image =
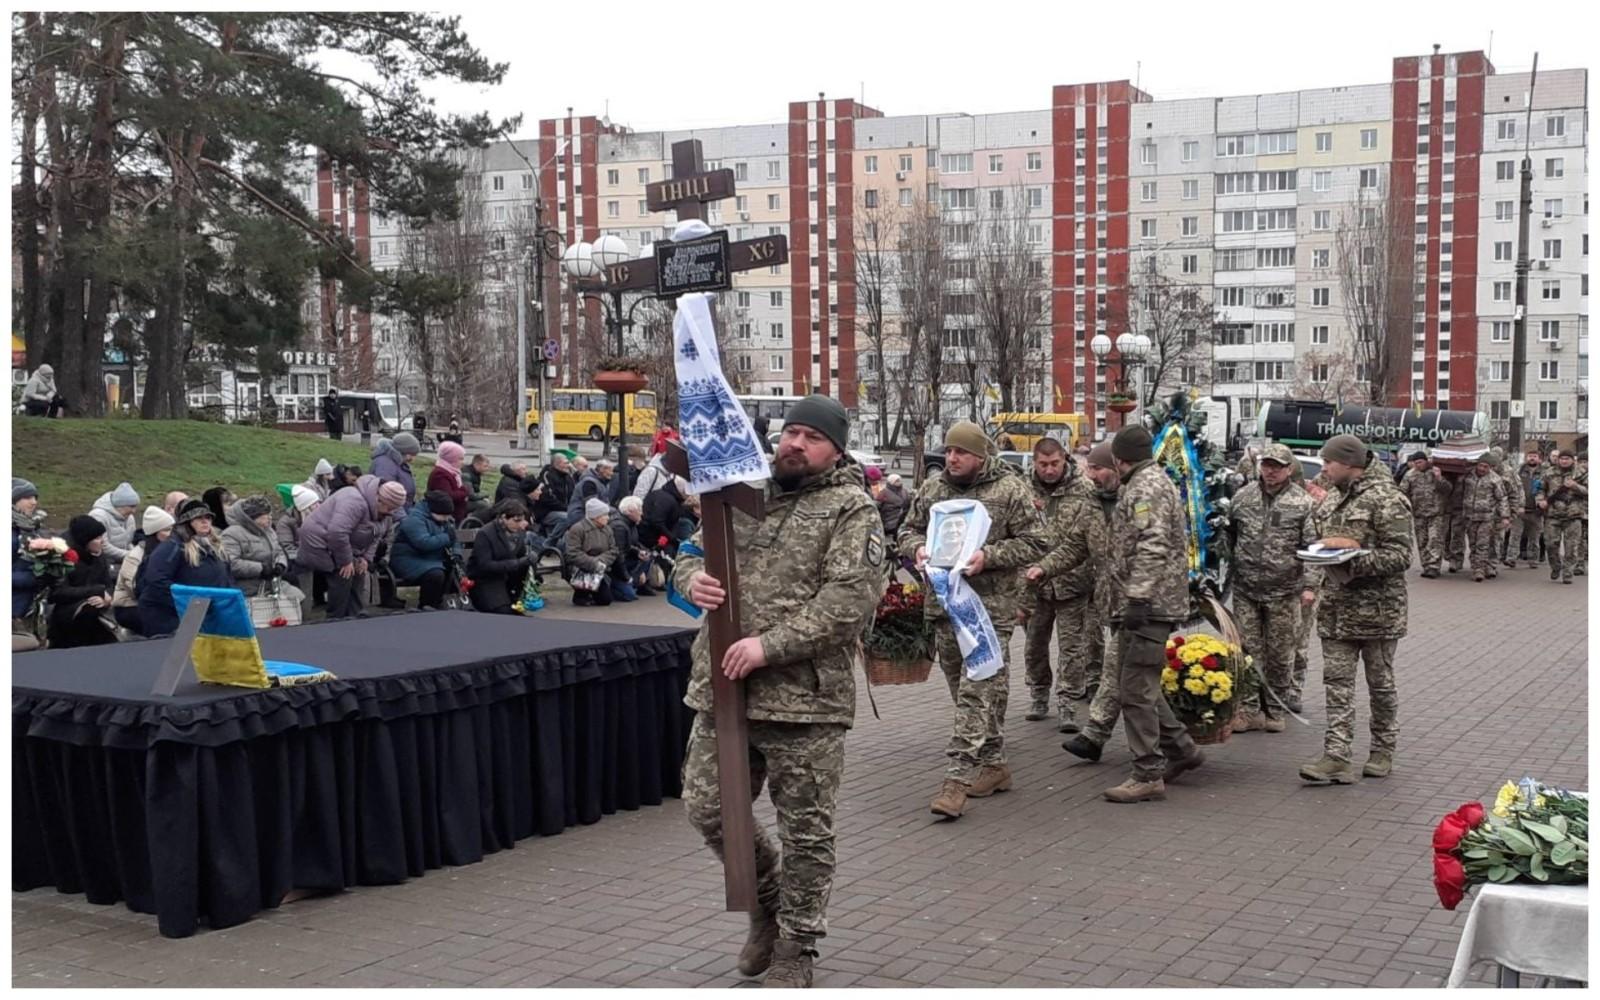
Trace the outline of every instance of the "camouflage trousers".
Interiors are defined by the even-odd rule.
[[[758,819],[756,823],[756,861],[759,899],[764,909],[776,913],[780,937],[808,944],[826,934],[826,910],[835,871],[835,811],[843,767],[846,727],[838,724],[801,724],[751,720],[748,727],[752,797],[758,797],[765,782],[776,811],[779,851]],[[697,713],[691,731],[683,771],[683,798],[689,820],[719,859],[723,856],[722,826],[715,725],[711,713]]]
[[[1070,600],[1060,601],[1039,597],[1025,625],[1025,678],[1034,701],[1048,700],[1052,696],[1051,638],[1053,630],[1057,640],[1057,663],[1053,692],[1057,703],[1084,698],[1086,691],[1086,667],[1091,661],[1091,633],[1096,626],[1092,597],[1081,595]]]
[[[1448,516],[1449,523],[1446,535],[1446,557],[1454,569],[1459,569],[1466,561],[1466,546],[1468,530],[1468,523],[1464,514],[1458,513]]]
[[[1535,507],[1532,513],[1526,511],[1519,517],[1513,519],[1507,551],[1508,558],[1514,560],[1521,557],[1521,553],[1525,545],[1528,551],[1526,559],[1536,564],[1541,561],[1539,548],[1544,536],[1544,514]]]
[[[1414,536],[1421,564],[1423,570],[1438,570],[1443,556],[1444,540],[1447,518],[1441,515],[1427,516],[1413,515]]]
[[[1586,521],[1577,519],[1549,520],[1546,535],[1552,573],[1563,579],[1571,579],[1576,569],[1586,569],[1583,541]]]
[[[1296,650],[1293,661],[1292,690],[1295,699],[1302,700],[1308,668],[1309,639],[1315,629],[1318,609],[1320,605],[1320,593],[1309,607],[1301,605]]]
[[[946,773],[947,778],[971,784],[982,766],[1004,766],[1004,725],[1009,689],[1010,644],[1013,632],[1013,623],[997,621],[993,623],[1002,651],[1004,666],[993,676],[981,681],[974,681],[967,677],[954,631],[948,619],[935,620],[935,642],[939,665],[946,678],[955,707],[953,726],[946,753],[950,760]]]
[[[1471,520],[1466,525],[1471,551],[1470,558],[1471,568],[1474,574],[1496,575],[1496,546],[1493,540],[1500,530],[1498,520]]]
[[[1108,741],[1121,714],[1120,695],[1120,647],[1115,629],[1111,631],[1109,642],[1105,638],[1106,631],[1103,627],[1098,630],[1101,635],[1101,668],[1099,684],[1089,707],[1087,720],[1082,727],[1082,733],[1088,739],[1102,746]]]
[[[1300,620],[1300,595],[1295,593],[1259,601],[1246,597],[1235,591],[1233,598],[1233,613],[1245,648],[1271,689],[1271,696],[1260,689],[1259,678],[1246,686],[1248,693],[1242,697],[1238,709],[1248,714],[1259,712],[1274,718],[1283,716],[1285,711],[1282,703],[1289,700],[1293,687],[1294,656],[1298,645]],[[1254,667],[1245,667],[1246,671],[1254,675]]]
[[[1393,662],[1398,643],[1396,639],[1346,640],[1322,638],[1327,725],[1324,748],[1327,755],[1341,761],[1350,762],[1354,727],[1358,661],[1364,662],[1371,713],[1371,751],[1394,754],[1398,732],[1398,699]]]
[[[1160,687],[1160,676],[1164,661],[1164,641],[1124,630],[1118,630],[1120,706],[1129,747],[1133,757],[1132,777],[1139,781],[1153,781],[1162,778],[1168,762],[1185,759],[1196,753],[1195,744],[1183,724],[1177,720]]]

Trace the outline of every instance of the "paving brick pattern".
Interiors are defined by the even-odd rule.
[[[864,696],[851,738],[840,814],[840,866],[817,970],[818,986],[1441,986],[1467,913],[1441,910],[1430,883],[1429,838],[1439,816],[1469,799],[1489,799],[1502,780],[1530,774],[1567,787],[1587,788],[1587,587],[1552,585],[1543,570],[1519,570],[1478,586],[1462,575],[1412,583],[1411,636],[1400,645],[1401,742],[1395,775],[1342,788],[1305,788],[1295,769],[1320,751],[1322,696],[1315,662],[1305,707],[1314,727],[1236,736],[1158,803],[1117,807],[1098,795],[1125,775],[1130,760],[1119,732],[1099,766],[1069,759],[1052,724],[1024,722],[1019,631],[1008,737],[1016,789],[973,804],[958,823],[935,823],[926,806],[940,783],[950,704],[942,682],[876,691],[883,720],[873,719]],[[403,885],[365,888],[285,905],[241,926],[174,941],[159,937],[154,918],[41,889],[13,895],[13,983],[26,986],[734,986],[745,917],[721,910],[721,871],[671,801],[547,839],[530,839],[475,866],[432,873]],[[657,598],[622,610],[549,609],[562,616],[680,622]]]

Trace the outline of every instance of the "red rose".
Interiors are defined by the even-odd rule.
[[[1215,670],[1218,666],[1218,661],[1214,655],[1207,655],[1202,661],[1203,666],[1210,670]]]
[[[1452,813],[1444,817],[1437,826],[1433,836],[1432,846],[1435,851],[1441,853],[1447,853],[1455,850],[1460,841],[1469,829],[1456,814]]]
[[[471,591],[475,586],[475,581],[469,578],[463,578],[461,584],[463,591]]]
[[[1485,818],[1485,810],[1479,802],[1473,801],[1463,805],[1457,810],[1452,815],[1461,821],[1467,832],[1482,824]]]
[[[269,627],[283,627],[289,625],[285,617],[277,617],[269,621]]]
[[[70,564],[76,565],[79,561],[78,553],[74,550],[69,548],[65,553],[63,557],[66,562]]]
[[[1173,642],[1175,646],[1180,647],[1186,642],[1185,637],[1181,635],[1173,637],[1171,641]]]
[[[1442,905],[1449,910],[1454,910],[1465,896],[1466,878],[1462,865],[1454,856],[1440,853],[1434,856],[1434,882]]]

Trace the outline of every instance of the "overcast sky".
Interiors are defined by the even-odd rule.
[[[1229,95],[1387,82],[1394,56],[1426,54],[1436,42],[1447,52],[1486,49],[1499,72],[1527,69],[1537,48],[1544,68],[1592,68],[1596,34],[1590,4],[1544,0],[1529,5],[1462,1],[1446,7],[1398,0],[1263,4],[1254,2],[1102,4],[1011,2],[945,4],[873,0],[743,0],[612,0],[606,3],[534,2],[513,7],[461,6],[463,29],[487,57],[512,64],[504,84],[496,88],[439,88],[441,107],[525,116],[519,136],[534,135],[539,118],[608,113],[613,121],[641,131],[783,121],[789,100],[856,97],[889,115],[1047,109],[1052,85],[1134,78],[1157,99]],[[692,69],[687,63],[694,44],[708,48]]]

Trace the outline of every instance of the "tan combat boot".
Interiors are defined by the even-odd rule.
[[[1009,791],[1012,786],[1012,776],[1008,765],[1002,765],[998,767],[986,766],[981,768],[967,791],[967,797],[987,797],[998,791]]]
[[[1334,784],[1354,784],[1358,779],[1353,767],[1349,762],[1338,760],[1324,753],[1319,759],[1300,768],[1299,773],[1303,780],[1310,782],[1324,782]]]
[[[1058,733],[1071,734],[1079,732],[1081,728],[1077,720],[1076,707],[1072,700],[1062,700],[1058,707]]]
[[[1390,775],[1393,767],[1393,755],[1388,752],[1373,750],[1362,770],[1363,775],[1370,777],[1382,778]]]
[[[1162,800],[1165,796],[1164,781],[1159,778],[1149,781],[1141,781],[1135,778],[1130,778],[1120,785],[1104,791],[1103,795],[1109,801],[1117,803],[1133,803],[1151,800]]]
[[[1167,763],[1163,776],[1163,784],[1174,780],[1186,772],[1197,768],[1204,764],[1206,759],[1203,751],[1196,748],[1193,754],[1188,757],[1177,760],[1171,760]]]
[[[1286,729],[1286,724],[1281,717],[1266,716],[1263,720],[1262,729],[1268,733],[1283,733]]]
[[[763,983],[763,988],[811,988],[813,979],[812,956],[800,942],[779,940],[775,944],[770,968]]]
[[[1030,707],[1025,715],[1025,721],[1040,721],[1049,718],[1049,701],[1047,695],[1034,695],[1031,701]]]
[[[954,779],[945,779],[940,791],[931,804],[931,813],[955,819],[962,815],[968,795],[968,785]]]
[[[1240,733],[1265,729],[1265,718],[1261,712],[1241,708],[1233,717],[1231,721],[1231,729],[1233,733]]]
[[[748,977],[755,977],[766,971],[772,960],[774,945],[777,939],[778,929],[775,913],[763,907],[750,914],[750,927],[747,939],[738,956],[738,968],[741,974]]]

